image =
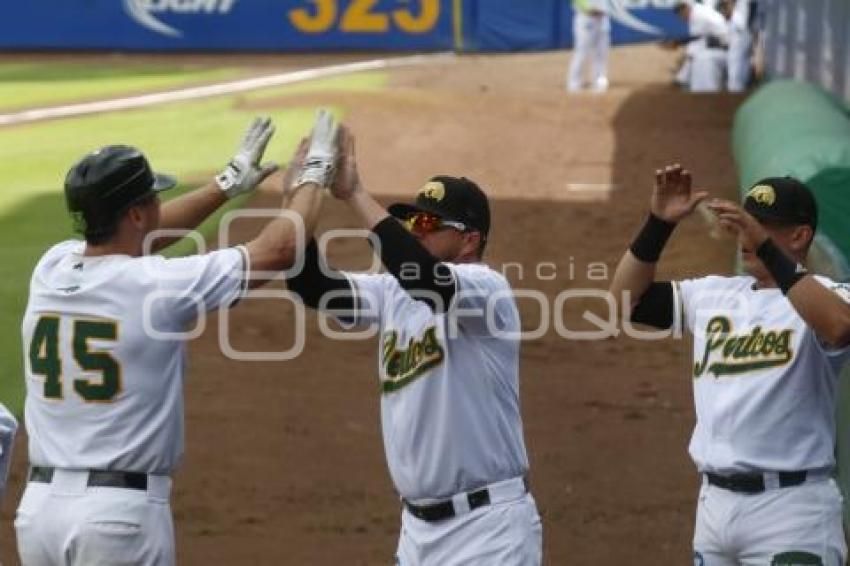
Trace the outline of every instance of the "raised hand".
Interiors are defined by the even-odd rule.
[[[284,195],[289,199],[291,191],[297,177],[301,174],[301,170],[310,145],[310,138],[302,138],[292,157],[287,164],[283,172],[281,183]]]
[[[656,170],[655,179],[655,185],[651,201],[651,212],[657,217],[667,222],[676,223],[691,214],[696,208],[698,204],[708,196],[708,191],[693,191],[691,173],[678,164]]]
[[[339,154],[338,169],[336,177],[331,187],[331,192],[337,199],[346,200],[363,188],[359,176],[356,159],[356,155],[355,138],[348,128],[341,125],[339,135]]]
[[[768,239],[769,235],[762,225],[751,215],[736,203],[719,199],[714,199],[706,206],[718,217],[718,225],[729,233],[736,235],[742,248],[754,252]]]
[[[332,114],[326,109],[320,109],[317,113],[316,120],[310,138],[310,142],[306,154],[301,162],[300,172],[291,186],[295,188],[307,183],[314,183],[322,187],[330,188],[334,177],[338,155],[338,145],[337,141],[338,129]]]
[[[277,170],[278,166],[274,163],[260,164],[262,158],[269,141],[274,133],[275,128],[270,118],[255,118],[244,135],[235,155],[222,172],[215,177],[216,183],[229,199],[240,194],[254,190],[263,180]]]

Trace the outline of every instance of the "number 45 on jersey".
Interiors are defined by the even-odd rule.
[[[72,381],[73,391],[86,402],[112,402],[121,390],[121,366],[109,352],[92,350],[91,339],[107,346],[118,339],[118,324],[113,321],[79,319],[71,321],[69,337],[60,333],[60,317],[56,315],[43,315],[38,319],[31,338],[29,350],[29,361],[32,374],[43,376],[44,398],[55,400],[65,399],[64,376],[77,375]],[[71,359],[64,359],[61,352],[71,352]],[[97,375],[93,378],[82,377],[93,373]],[[63,348],[63,340],[70,340],[67,346]]]

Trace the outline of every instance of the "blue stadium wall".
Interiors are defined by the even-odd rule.
[[[572,46],[572,12],[569,0],[30,0],[10,2],[0,23],[0,50],[259,51],[329,51],[352,50],[398,51],[502,51],[555,49]],[[681,36],[685,30],[668,8],[672,0],[620,0],[634,17],[663,30],[665,36]],[[645,41],[659,38],[615,22],[611,36],[615,44]]]

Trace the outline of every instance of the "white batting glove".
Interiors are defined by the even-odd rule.
[[[291,188],[295,189],[307,183],[313,183],[326,188],[331,186],[335,172],[338,150],[336,141],[337,135],[337,125],[334,121],[332,114],[326,109],[320,109],[317,113],[316,119],[311,135],[309,148],[301,166],[300,171]]]
[[[277,170],[278,166],[274,163],[260,164],[267,145],[275,130],[270,118],[255,118],[244,135],[236,154],[230,161],[224,170],[215,177],[216,183],[229,199],[240,194],[254,190],[264,179]]]

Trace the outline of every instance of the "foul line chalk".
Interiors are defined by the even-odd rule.
[[[566,186],[567,191],[574,192],[590,192],[605,193],[619,190],[619,185],[613,184],[604,184],[582,183],[568,183]]]
[[[454,53],[436,53],[438,54],[408,56],[395,58],[370,60],[295,71],[279,74],[210,85],[108,100],[32,109],[8,114],[0,114],[0,126],[14,125],[45,120],[80,116],[98,113],[140,108],[160,104],[219,96],[276,86],[280,86],[357,72],[379,70],[397,67],[454,60]]]

